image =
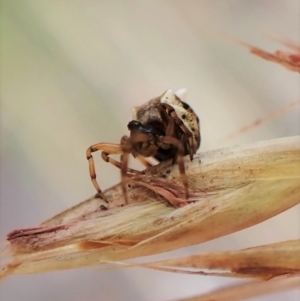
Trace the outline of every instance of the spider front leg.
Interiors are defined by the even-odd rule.
[[[106,143],[99,143],[89,147],[86,152],[86,157],[89,163],[89,171],[92,182],[99,195],[102,199],[108,203],[108,202],[99,185],[96,179],[96,175],[95,168],[94,160],[92,154],[94,152],[103,150],[102,151],[102,159],[113,164],[114,165],[120,168],[119,164],[121,164],[108,156],[110,155],[108,154],[121,154],[122,152],[120,145],[116,144]]]
[[[121,169],[122,165],[122,163],[115,160],[110,157],[108,157],[112,154],[117,154],[115,153],[110,153],[106,151],[102,151],[101,155],[102,159],[106,162],[108,162],[112,164],[116,167],[120,169]],[[143,174],[143,172],[133,169],[127,167],[127,174],[129,173],[133,175],[139,174]],[[140,159],[139,156],[138,159]]]
[[[121,159],[121,185],[126,205],[127,203],[128,205],[127,191],[126,186],[128,171],[129,170],[128,165],[129,154],[131,153],[136,157],[147,167],[147,163],[150,165],[144,157],[138,154],[136,150],[134,149],[134,145],[140,143],[148,142],[152,139],[152,135],[142,134],[134,134],[130,136],[132,137],[123,136],[120,143],[122,152]],[[135,171],[135,173],[142,173],[143,175],[143,172]]]
[[[160,139],[161,142],[166,144],[170,144],[176,147],[177,149],[177,159],[179,170],[180,175],[185,189],[186,199],[188,199],[189,198],[188,183],[187,177],[185,171],[185,167],[183,158],[184,156],[184,148],[182,142],[175,138],[168,136],[161,136]]]

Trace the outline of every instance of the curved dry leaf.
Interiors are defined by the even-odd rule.
[[[8,263],[2,270],[2,277],[12,274],[23,274],[75,268],[159,253],[196,244],[229,234],[254,225],[274,216],[300,203],[300,136],[255,143],[250,145],[230,147],[198,154],[192,162],[185,158],[191,194],[196,202],[177,209],[170,206],[159,194],[163,190],[180,200],[180,190],[182,186],[177,165],[166,162],[148,169],[144,177],[138,180],[148,184],[149,190],[134,183],[128,191],[130,205],[122,207],[123,198],[120,186],[116,185],[105,192],[110,203],[109,210],[104,211],[100,209],[104,202],[100,199],[92,198],[58,215],[35,228],[16,230],[8,234],[6,248],[1,254],[7,258]],[[179,193],[174,195],[174,187],[178,187]]]

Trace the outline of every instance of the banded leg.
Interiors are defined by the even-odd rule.
[[[161,136],[160,138],[161,142],[165,143],[170,144],[176,147],[177,149],[178,154],[177,155],[177,159],[179,170],[180,175],[185,189],[186,199],[190,198],[189,197],[188,186],[188,182],[187,177],[185,171],[185,167],[183,159],[184,155],[184,148],[182,142],[177,139],[173,137],[165,136]]]
[[[107,162],[109,162],[118,167],[118,162],[108,157],[108,154],[121,154],[122,152],[120,145],[116,144],[106,143],[99,143],[89,147],[86,152],[86,157],[89,163],[89,171],[92,182],[100,197],[107,202],[108,202],[101,189],[96,179],[96,174],[94,160],[92,154],[93,152],[100,151],[102,150],[105,154],[101,157]]]

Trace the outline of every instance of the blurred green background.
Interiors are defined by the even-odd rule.
[[[245,49],[206,33],[215,31],[271,51],[285,48],[270,39],[266,33],[275,33],[300,43],[300,2],[292,0],[255,0],[251,1],[231,0],[199,1],[193,0],[143,1],[16,0],[1,2],[1,176],[0,231],[2,242],[8,231],[16,228],[33,226],[95,193],[89,177],[85,151],[89,145],[99,142],[119,142],[121,136],[127,133],[127,124],[131,119],[131,108],[165,92],[167,88],[178,89],[184,87],[188,89],[187,101],[200,116],[202,137],[201,151],[222,147],[222,139],[243,126],[300,98],[299,75],[251,55]],[[138,269],[100,273],[85,269],[48,274],[13,277],[6,280],[0,287],[0,301],[73,300],[168,300],[197,294],[237,281],[212,277],[177,275]],[[172,252],[173,257],[202,251],[234,249],[275,242],[286,239],[300,238],[299,206],[260,225],[202,245]],[[225,143],[231,145],[300,134],[299,108]],[[96,156],[98,181],[104,189],[119,181],[119,171]],[[255,300],[299,300],[299,292],[290,292]],[[166,258],[171,256],[163,254],[156,258]]]

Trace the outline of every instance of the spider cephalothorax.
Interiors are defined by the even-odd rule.
[[[123,136],[121,140],[120,144],[100,143],[89,147],[86,154],[89,161],[89,168],[92,181],[99,195],[105,200],[106,199],[97,182],[93,158],[91,153],[102,149],[102,158],[107,162],[109,162],[121,169],[122,181],[122,187],[125,199],[127,203],[126,188],[126,177],[130,174],[139,174],[140,172],[128,168],[128,157],[130,153],[139,159],[147,167],[150,165],[144,157],[153,157],[160,162],[170,159],[177,160],[184,187],[185,185],[186,198],[188,198],[188,185],[182,156],[189,155],[191,160],[196,152],[200,145],[200,130],[199,119],[189,105],[179,99],[172,90],[167,90],[164,94],[159,97],[155,98],[140,106],[133,109],[133,120],[128,123],[128,128],[130,132],[130,137]],[[122,154],[120,163],[108,156],[112,154]]]

